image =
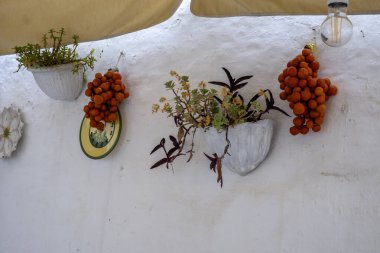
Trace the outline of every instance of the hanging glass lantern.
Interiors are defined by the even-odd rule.
[[[341,46],[345,44],[350,40],[352,36],[353,26],[351,22],[347,16],[347,9],[349,0],[327,0],[328,12],[328,16],[324,21],[321,26],[321,35],[322,41],[326,44],[330,46],[336,47]]]

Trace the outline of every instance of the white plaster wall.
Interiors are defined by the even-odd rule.
[[[206,159],[198,151],[191,163],[186,164],[185,159],[176,161],[174,172],[161,168],[150,170],[150,166],[159,158],[159,154],[150,157],[149,152],[162,137],[175,132],[174,124],[163,115],[151,115],[151,105],[165,92],[163,83],[169,79],[170,69],[189,75],[192,82],[216,80],[223,80],[225,76],[220,67],[228,67],[235,76],[253,73],[254,77],[245,90],[247,97],[262,87],[270,87],[277,98],[280,91],[277,82],[277,75],[312,37],[311,27],[323,22],[323,16],[271,17],[240,17],[217,19],[202,18],[191,15],[187,0],[171,19],[155,27],[116,38],[82,45],[82,53],[92,48],[105,50],[94,71],[88,73],[102,72],[114,64],[121,49],[126,51],[130,99],[121,106],[124,127],[119,143],[109,156],[101,160],[90,160],[82,153],[78,138],[83,106],[88,100],[83,94],[74,102],[55,101],[42,94],[28,71],[13,73],[18,67],[14,56],[0,56],[0,108],[13,104],[21,108],[25,122],[24,135],[18,149],[11,158],[0,160],[0,253],[84,252],[88,253],[155,252],[320,252],[368,253],[380,252],[380,171],[380,134],[380,16],[353,16],[354,32],[351,42],[342,48],[329,48],[319,43],[318,59],[321,64],[320,75],[331,78],[339,86],[339,94],[328,102],[328,113],[321,133],[294,137],[287,133],[292,121],[276,112],[268,116],[277,122],[272,147],[267,158],[256,171],[243,178],[224,169],[224,188],[220,189]],[[206,143],[198,136],[196,149],[207,151]],[[278,105],[290,111],[286,103],[277,99]]]

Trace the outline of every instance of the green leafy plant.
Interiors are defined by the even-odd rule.
[[[225,131],[225,138],[226,142],[223,154],[215,154],[209,155],[204,153],[206,157],[210,160],[210,169],[217,174],[217,182],[223,185],[222,170],[222,160],[228,153],[230,146],[230,142],[228,136],[228,129],[242,123],[249,122],[255,122],[261,119],[262,115],[272,110],[276,110],[288,116],[286,112],[274,105],[273,95],[269,89],[261,90],[246,103],[243,97],[238,91],[249,83],[245,81],[253,77],[252,75],[245,76],[235,79],[231,75],[227,69],[223,68],[228,78],[228,84],[223,82],[215,81],[208,82],[211,84],[223,87],[218,96],[218,90],[207,88],[205,82],[200,82],[197,88],[191,90],[188,76],[179,76],[175,71],[171,71],[171,75],[175,79],[165,83],[165,88],[175,96],[170,100],[165,97],[159,99],[160,104],[153,104],[152,111],[154,113],[161,111],[173,119],[178,129],[177,136],[170,135],[169,138],[171,142],[170,148],[166,146],[166,139],[162,138],[159,144],[154,147],[151,154],[161,149],[164,151],[165,156],[152,165],[151,170],[165,164],[167,169],[173,166],[174,161],[177,157],[188,155],[187,163],[192,159],[194,152],[194,137],[198,128],[206,131],[211,127],[215,128],[219,133]],[[184,151],[188,138],[191,138],[190,148]]]
[[[62,28],[58,31],[51,29],[48,33],[43,35],[42,40],[42,45],[38,44],[28,44],[24,46],[19,46],[13,47],[18,58],[16,58],[19,63],[17,72],[23,67],[26,68],[34,68],[45,67],[64,64],[73,63],[73,73],[78,73],[80,67],[86,68],[87,67],[94,69],[94,64],[96,60],[93,54],[95,50],[93,48],[86,57],[79,58],[77,51],[79,36],[74,34],[72,37],[74,43],[70,46],[63,44],[63,38],[65,34],[64,28]],[[52,48],[48,46],[52,44]]]

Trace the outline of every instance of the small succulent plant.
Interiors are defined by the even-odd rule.
[[[42,45],[38,44],[28,44],[24,46],[15,46],[14,49],[17,56],[17,60],[19,63],[17,72],[23,67],[26,68],[35,68],[51,66],[64,64],[73,63],[73,72],[78,74],[79,68],[84,67],[94,68],[94,64],[96,60],[93,54],[95,50],[93,48],[88,55],[80,59],[76,50],[78,46],[79,35],[72,35],[73,42],[72,46],[70,46],[63,44],[63,37],[65,34],[64,28],[62,28],[58,31],[50,29],[47,34],[44,34],[42,38]]]

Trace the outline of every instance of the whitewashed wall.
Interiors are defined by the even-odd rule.
[[[221,67],[227,67],[237,76],[253,73],[254,77],[244,91],[248,98],[260,88],[270,87],[278,98],[277,75],[312,37],[311,27],[321,24],[323,16],[274,17],[242,17],[218,19],[199,18],[189,14],[189,2],[185,2],[179,11],[169,20],[155,27],[116,38],[82,45],[81,53],[93,48],[104,51],[90,77],[96,72],[103,72],[114,64],[121,49],[126,52],[129,89],[132,96],[120,107],[124,123],[123,132],[117,147],[109,156],[101,160],[91,160],[82,153],[78,138],[83,106],[87,101],[84,93],[74,102],[59,102],[46,97],[37,87],[31,73],[24,71],[15,74],[17,63],[13,55],[0,57],[0,108],[13,104],[21,108],[25,122],[24,135],[18,149],[11,158],[0,160],[0,252],[9,253],[73,252],[104,253],[133,252],[351,252],[371,253],[380,251],[380,133],[380,16],[353,16],[352,20],[355,26],[352,41],[342,48],[329,48],[319,43],[320,75],[331,78],[339,87],[339,94],[328,102],[327,118],[320,133],[294,137],[287,133],[292,121],[275,111],[268,116],[277,122],[269,156],[257,170],[243,178],[224,169],[224,188],[220,189],[206,159],[198,152],[191,163],[186,164],[185,159],[176,161],[174,172],[163,168],[149,170],[150,166],[159,158],[159,154],[150,157],[149,153],[160,138],[176,132],[174,124],[163,115],[151,115],[151,105],[165,92],[163,83],[169,79],[170,69],[189,76],[192,82],[216,80],[225,80]],[[204,141],[200,136],[196,138],[198,151],[208,150]],[[278,105],[290,111],[286,103],[277,99]]]

